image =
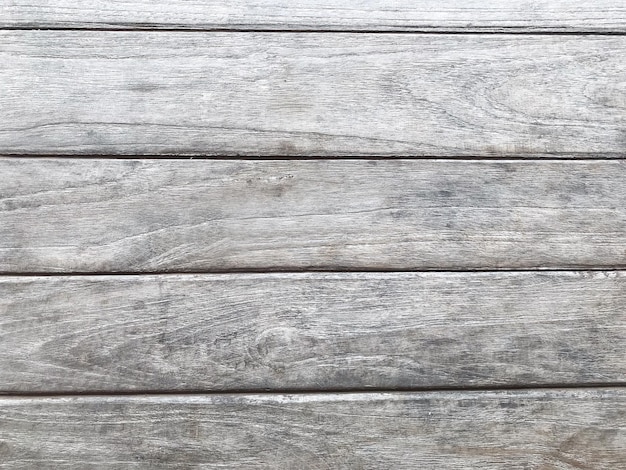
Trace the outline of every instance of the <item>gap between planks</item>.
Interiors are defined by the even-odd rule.
[[[612,266],[571,268],[567,267],[503,268],[492,267],[471,269],[465,268],[454,269],[450,268],[442,269],[404,269],[400,268],[378,269],[368,269],[362,268],[352,269],[348,267],[339,269],[304,269],[300,270],[288,269],[243,269],[188,271],[113,271],[91,272],[14,272],[0,271],[0,278],[39,277],[93,277],[97,278],[114,277],[171,276],[185,276],[216,275],[220,276],[237,275],[289,274],[297,275],[302,274],[337,274],[348,273],[352,274],[367,273],[450,273],[460,274],[485,273],[530,273],[539,272],[548,274],[554,272],[582,273],[587,272],[613,272],[626,270],[626,265],[616,265]]]
[[[626,36],[626,31],[594,29],[573,29],[543,28],[539,27],[535,29],[515,27],[456,28],[436,27],[431,28],[389,29],[318,29],[310,28],[304,29],[256,28],[234,27],[230,28],[212,27],[203,28],[197,27],[161,27],[157,24],[138,24],[128,26],[120,25],[116,27],[68,27],[51,25],[39,26],[0,26],[0,31],[61,31],[84,32],[158,32],[167,33],[176,32],[199,33],[263,33],[286,34],[294,33],[359,34],[427,35],[519,35],[556,36]]]
[[[563,154],[555,153],[543,153],[519,155],[480,155],[470,156],[462,155],[456,156],[420,155],[396,157],[383,155],[350,155],[332,156],[318,155],[304,156],[282,155],[260,155],[256,156],[227,154],[217,155],[179,154],[146,155],[136,154],[14,154],[8,153],[0,154],[0,159],[59,160],[71,159],[76,160],[135,160],[184,161],[188,160],[207,161],[284,161],[312,161],[316,160],[325,161],[347,160],[358,161],[410,161],[414,160],[425,161],[436,161],[471,162],[482,161],[505,162],[533,161],[552,162],[626,160],[626,152],[580,153],[568,152]]]
[[[451,393],[465,392],[472,393],[486,392],[547,391],[561,391],[576,390],[580,391],[607,390],[626,390],[626,382],[606,382],[588,383],[564,384],[560,383],[535,385],[511,385],[428,387],[363,387],[347,389],[337,388],[293,389],[289,388],[279,389],[264,389],[256,388],[232,390],[159,390],[148,389],[143,390],[107,391],[81,391],[47,392],[43,391],[25,392],[0,392],[0,398],[39,398],[88,397],[132,397],[151,396],[160,397],[184,396],[191,397],[265,395],[269,396],[282,395],[299,395],[308,396],[333,394],[338,395],[358,394],[363,395],[384,393],[389,394],[399,394],[410,393],[414,394]]]

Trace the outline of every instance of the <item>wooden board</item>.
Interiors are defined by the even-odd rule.
[[[473,31],[517,31],[622,32],[626,30],[626,7],[621,0],[542,0],[538,1],[466,0],[411,0],[344,2],[337,0],[202,0],[143,0],[92,0],[88,2],[29,0],[4,0],[0,27],[27,27],[114,28],[119,29],[146,28],[244,29],[299,30],[433,31],[448,30]]]
[[[238,395],[36,398],[0,398],[0,449],[3,468],[263,468],[290,469],[316,468],[375,469],[407,468],[468,469],[617,469],[626,467],[626,391],[620,389],[493,392],[276,395]]]
[[[0,392],[72,392],[275,390],[409,389],[431,387],[522,386],[556,384],[576,385],[626,382],[626,272],[563,272],[551,273],[347,273],[65,277],[0,277]]]
[[[31,154],[319,156],[375,155],[386,156],[623,156],[626,140],[625,130],[626,36],[431,35],[385,34],[134,32],[52,31],[0,31],[0,154]]]
[[[625,162],[616,160],[596,161],[313,160],[289,161],[46,159],[0,159],[0,269],[4,273],[132,272],[195,272],[245,270],[422,270],[572,268],[617,268],[626,266],[626,209]]]

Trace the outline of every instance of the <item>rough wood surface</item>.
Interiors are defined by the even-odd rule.
[[[0,392],[222,391],[227,390],[328,390],[569,384],[626,383],[626,274],[619,272],[562,272],[554,273],[362,273],[266,274],[0,278]]]
[[[376,0],[344,2],[340,0],[96,0],[77,2],[62,0],[3,0],[0,27],[143,28],[246,29],[298,30],[305,29],[321,30],[418,31],[443,30],[478,31],[541,31],[626,32],[626,6],[621,0],[541,0],[537,1],[467,0]]]
[[[0,40],[0,154],[117,154],[343,156],[350,155],[417,156],[521,156],[549,154],[623,156],[626,143],[626,36],[428,35],[383,34],[140,32],[46,31],[1,31]]]
[[[236,270],[370,270],[542,268],[618,268],[626,265],[626,209],[625,162],[617,160],[591,161],[321,160],[288,161],[51,159],[3,158],[0,164],[0,271],[7,273],[64,272],[193,272]]]
[[[565,470],[626,468],[626,392],[622,389],[583,390],[571,390],[434,393],[170,396],[40,398],[0,398],[0,451],[2,468],[203,468],[366,469],[431,468],[457,470],[464,469],[556,469]]]

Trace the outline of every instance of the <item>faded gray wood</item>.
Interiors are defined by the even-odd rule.
[[[604,272],[510,273],[341,273],[67,277],[0,277],[0,392],[119,392],[123,391],[320,390],[419,388],[433,387],[577,385],[626,382],[626,273]]]
[[[622,389],[530,391],[356,394],[167,396],[40,398],[0,398],[1,468],[190,468],[363,469],[430,468],[458,470],[463,469],[620,469],[626,467],[626,392]]]
[[[35,31],[1,31],[0,40],[0,154],[102,154],[335,156],[358,155],[408,156],[523,156],[552,154],[574,156],[623,156],[626,143],[625,127],[626,36],[429,35],[372,34]]]
[[[617,160],[594,161],[316,160],[289,161],[46,159],[5,158],[0,160],[0,271],[7,273],[44,272],[196,272],[238,270],[359,270],[585,268],[614,268],[626,266],[626,209],[625,162]]]
[[[28,0],[3,0],[0,26],[8,27],[138,28],[251,29],[295,30],[307,29],[322,30],[374,30],[419,31],[442,30],[477,31],[535,31],[620,32],[626,31],[626,5],[621,0],[542,0],[538,1],[466,0],[410,0],[345,2],[338,0],[183,0],[92,0],[87,2]]]

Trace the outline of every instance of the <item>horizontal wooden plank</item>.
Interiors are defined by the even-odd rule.
[[[538,1],[466,0],[396,0],[392,2],[380,0],[369,0],[365,2],[343,2],[339,0],[212,0],[196,1],[180,0],[92,0],[88,2],[29,0],[4,0],[0,27],[35,27],[114,28],[118,29],[141,28],[245,29],[306,30],[424,31],[439,30],[482,31],[551,31],[626,32],[626,6],[619,0],[542,0]]]
[[[550,154],[624,156],[625,139],[626,36],[415,35],[399,34],[246,33],[33,31],[1,31],[0,40],[0,154],[242,155],[329,156],[365,155],[402,156],[526,156]]]
[[[198,272],[236,270],[379,270],[581,268],[614,268],[626,266],[626,187],[623,182],[626,162],[617,160],[591,161],[321,160],[249,160],[165,160],[6,158],[0,160],[0,271],[5,273],[84,272]]]
[[[622,389],[493,392],[277,395],[146,396],[129,397],[0,398],[0,449],[4,468],[269,468],[286,469],[333,468],[384,469],[390,468],[487,469],[616,469],[626,467],[626,392]]]
[[[626,272],[600,272],[510,273],[341,273],[64,277],[0,277],[0,392],[63,392],[284,390],[330,390],[567,384],[572,385],[626,382]]]

